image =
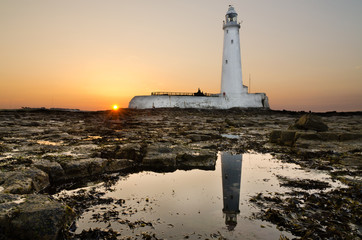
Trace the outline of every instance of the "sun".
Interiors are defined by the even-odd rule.
[[[118,108],[118,105],[113,105],[113,110],[118,110],[119,106]]]

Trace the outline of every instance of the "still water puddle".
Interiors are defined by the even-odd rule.
[[[253,154],[233,155],[223,152],[219,154],[215,170],[211,171],[198,170],[184,171],[180,170],[170,173],[140,172],[121,179],[112,187],[112,191],[107,190],[101,185],[96,186],[97,191],[105,192],[104,198],[114,198],[114,202],[110,204],[93,206],[84,213],[76,223],[77,228],[74,232],[79,233],[90,228],[110,228],[122,234],[118,237],[122,239],[128,236],[134,237],[145,232],[155,234],[158,239],[217,239],[222,236],[227,239],[279,239],[281,234],[290,237],[294,237],[289,233],[279,231],[274,224],[254,219],[251,215],[261,210],[248,200],[259,193],[267,194],[280,193],[291,191],[291,188],[280,187],[277,175],[292,178],[311,179],[329,182],[332,187],[341,187],[341,183],[331,181],[328,175],[318,171],[307,171],[300,169],[299,165],[282,163],[268,154]]]
[[[87,141],[101,139],[103,138],[100,136],[94,136],[90,135],[86,138],[82,140]]]
[[[63,144],[63,141],[57,142],[48,141],[44,140],[38,140],[35,142],[41,145],[46,145],[55,146],[59,146]]]
[[[241,137],[239,135],[229,134],[221,134],[222,137],[230,139],[238,139]]]

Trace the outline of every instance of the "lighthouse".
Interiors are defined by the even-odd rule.
[[[223,24],[224,37],[222,62],[221,87],[220,93],[205,93],[201,91],[193,92],[174,92],[160,91],[152,92],[151,95],[137,96],[133,97],[129,104],[129,108],[138,109],[163,108],[189,108],[212,109],[248,108],[260,108],[269,109],[268,98],[265,93],[248,93],[248,88],[244,86],[242,80],[241,57],[239,31],[240,27],[240,23],[237,22],[237,17],[238,15],[233,7],[229,5]]]
[[[225,218],[225,223],[229,230],[233,230],[237,224],[237,216],[240,212],[239,208],[240,196],[240,188],[242,169],[242,155],[233,155],[226,152],[222,152],[221,155],[222,182],[223,192],[223,208],[222,210],[224,214]]]
[[[239,98],[243,93],[247,93],[247,87],[244,87],[242,81],[241,59],[240,40],[239,35],[240,23],[237,22],[237,14],[233,7],[230,4],[223,23],[224,36],[223,51],[222,71],[221,88],[221,94],[226,97]]]

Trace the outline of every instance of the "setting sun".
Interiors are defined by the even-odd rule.
[[[118,105],[113,105],[113,110],[118,110],[119,106],[118,108]]]

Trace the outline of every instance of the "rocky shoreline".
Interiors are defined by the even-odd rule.
[[[272,154],[284,161],[295,163],[306,169],[319,169],[327,171],[336,179],[348,185],[347,189],[336,190],[315,195],[292,191],[285,197],[256,196],[250,200],[261,208],[260,214],[254,217],[271,222],[301,238],[312,238],[357,239],[361,237],[361,218],[362,112],[346,113],[333,112],[317,114],[328,128],[321,131],[317,129],[304,129],[289,127],[306,113],[250,109],[246,110],[236,109],[224,110],[168,109],[134,110],[123,109],[119,111],[93,112],[68,112],[41,110],[35,111],[0,111],[0,239],[29,239],[35,237],[39,239],[73,238],[67,232],[73,220],[82,209],[70,199],[54,199],[50,193],[55,193],[64,188],[93,179],[101,179],[112,173],[125,174],[146,169],[157,171],[173,171],[177,169],[214,169],[218,151],[229,151],[235,153],[242,153],[250,151]],[[282,184],[287,184],[315,189],[324,185],[316,182],[304,182],[293,179],[281,179]],[[110,235],[116,235],[109,230]]]

